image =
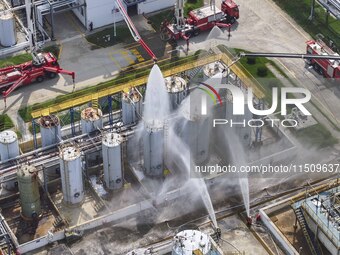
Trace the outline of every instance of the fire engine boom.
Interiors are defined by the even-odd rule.
[[[6,105],[6,98],[17,88],[24,85],[27,85],[35,81],[42,82],[46,77],[51,79],[55,77],[57,73],[66,74],[72,76],[73,84],[75,79],[75,72],[65,70],[60,67],[55,56],[51,53],[40,53],[36,55],[34,54],[34,60],[18,65],[7,67],[0,69],[0,87],[3,91],[2,94],[4,98]]]
[[[221,9],[217,8],[214,2],[216,1],[211,1],[210,6],[206,6],[195,10],[190,11],[187,18],[183,18],[184,0],[177,0],[175,7],[175,19],[176,23],[172,24],[166,20],[162,24],[161,28],[162,38],[166,38],[174,40],[184,39],[187,40],[191,37],[199,34],[200,32],[205,31],[212,29],[215,25],[221,27],[230,27],[239,17],[239,10],[237,4],[232,0],[222,0]]]
[[[117,4],[117,7],[124,19],[129,29],[131,34],[136,42],[138,42],[145,50],[154,61],[157,61],[157,59],[155,55],[145,42],[144,42],[135,26],[134,25],[126,11],[121,1],[122,0],[115,0]]]

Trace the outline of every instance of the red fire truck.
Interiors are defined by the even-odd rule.
[[[183,14],[184,8],[184,0],[177,0],[175,11],[175,17],[176,23],[172,24],[170,22],[166,21],[163,22],[161,28],[162,37],[167,39],[178,40],[182,38],[187,40],[191,37],[199,34],[200,32],[205,31],[212,29],[215,25],[221,27],[229,27],[233,23],[239,18],[239,9],[237,4],[232,0],[223,0],[221,5],[221,9],[217,8],[214,3],[212,5],[193,10],[189,12],[189,16],[185,19]]]
[[[307,60],[308,64],[313,66],[316,71],[322,75],[327,78],[331,78],[340,79],[340,60],[330,59],[311,59]],[[336,53],[329,47],[320,39],[316,40],[311,40],[306,42],[307,44],[307,54],[317,55],[328,56],[338,56],[340,55]]]
[[[38,82],[42,82],[46,78],[52,79],[56,77],[58,73],[66,74],[72,76],[73,82],[75,78],[75,72],[65,70],[60,67],[55,56],[51,53],[40,53],[35,55],[34,56],[34,60],[21,64],[7,67],[0,69],[0,88],[3,92],[2,93],[5,100],[8,95],[17,88],[24,85],[27,85],[35,81]]]

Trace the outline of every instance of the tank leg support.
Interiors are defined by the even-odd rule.
[[[74,109],[72,108],[70,108],[70,121],[72,136],[75,136],[76,132],[75,130],[74,115]]]
[[[113,100],[111,95],[109,95],[108,98],[108,102],[109,116],[109,120],[110,128],[112,128],[113,122],[112,107],[112,102]]]
[[[32,119],[32,126],[33,136],[34,148],[37,149],[38,147],[37,141],[36,130],[36,126],[35,119]]]

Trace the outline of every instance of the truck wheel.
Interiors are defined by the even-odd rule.
[[[44,76],[38,76],[36,79],[37,82],[40,83],[44,81]]]
[[[57,74],[52,72],[48,72],[47,75],[48,78],[51,79],[55,78],[57,75]]]

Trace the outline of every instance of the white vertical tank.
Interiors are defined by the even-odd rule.
[[[0,161],[5,161],[5,160],[13,158],[19,156],[20,152],[19,149],[19,145],[17,137],[17,135],[14,131],[10,130],[7,130],[0,133]]]
[[[127,253],[126,255],[151,255],[154,254],[150,252],[152,251],[142,248],[138,248],[140,249],[136,249]]]
[[[210,145],[210,130],[211,122],[209,121],[209,117],[203,116],[199,116],[185,115],[184,117],[185,119],[183,125],[182,139],[183,139],[190,149],[191,153],[192,160],[197,164],[201,164],[207,161],[209,157]]]
[[[42,147],[46,147],[53,144],[59,143],[61,140],[61,128],[59,118],[55,115],[50,115],[48,116],[44,116],[39,119],[40,130],[41,136]]]
[[[71,147],[65,147],[60,150],[60,169],[62,185],[63,199],[65,203],[72,204],[76,204],[82,202],[84,198],[84,190],[82,170],[81,155],[80,151],[78,148],[70,146]]]
[[[217,74],[222,73],[225,67],[218,61],[216,61],[216,62],[208,64],[203,67],[203,71],[205,78],[212,78]]]
[[[3,11],[5,12],[0,12],[0,44],[5,47],[9,47],[15,45],[17,41],[16,27],[14,15],[11,12],[7,11]]]
[[[147,176],[155,178],[159,178],[163,177],[164,167],[164,127],[162,123],[158,122],[154,122],[152,125],[146,126],[144,135],[143,139],[144,151],[144,172]]]
[[[171,255],[191,255],[195,254],[208,255],[216,254],[211,252],[212,245],[208,235],[205,234],[197,230],[186,230],[179,232],[173,239],[173,246]]]
[[[95,109],[91,107],[88,107],[81,112],[81,122],[82,134],[87,134],[94,131],[98,129],[102,129],[103,128],[102,111],[99,109]]]
[[[104,174],[104,179],[106,188],[111,190],[118,189],[122,188],[123,184],[123,175],[122,152],[122,138],[120,134],[111,132],[103,134],[102,145],[103,162]]]
[[[247,103],[245,103],[244,108],[244,115],[234,115],[233,112],[232,94],[228,91],[226,102],[226,118],[230,123],[230,125],[232,120],[233,129],[236,135],[238,135],[240,141],[245,148],[249,146],[250,146],[252,139],[252,128],[248,125],[248,121],[254,118],[248,107]],[[251,123],[252,125],[256,125],[255,123]]]
[[[140,93],[134,88],[133,88],[127,93],[122,93],[122,120],[125,125],[130,125],[128,124],[136,123],[141,115],[142,115],[142,97]]]
[[[170,96],[170,100],[171,108],[172,110],[177,109],[177,108],[185,98],[187,95],[187,82],[182,78],[178,76],[172,76],[164,79],[167,90]]]

